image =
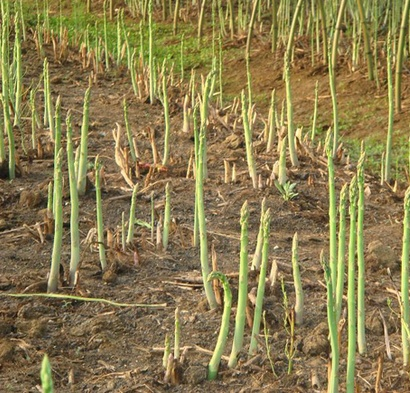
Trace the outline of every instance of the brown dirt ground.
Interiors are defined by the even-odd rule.
[[[192,136],[182,133],[181,92],[175,88],[172,93],[172,162],[167,170],[142,176],[137,211],[137,218],[150,222],[150,193],[154,192],[157,214],[163,214],[164,186],[168,181],[172,188],[172,216],[175,222],[168,251],[159,251],[151,241],[148,228],[138,227],[135,237],[135,247],[139,254],[138,262],[131,251],[124,253],[115,248],[108,249],[109,273],[101,274],[96,247],[83,245],[79,286],[74,291],[64,286],[59,293],[103,298],[126,303],[167,304],[157,309],[108,306],[102,303],[36,298],[10,298],[6,294],[43,292],[51,258],[52,236],[41,243],[33,227],[37,222],[44,230],[44,211],[47,201],[47,183],[52,180],[52,157],[27,159],[20,152],[22,176],[12,181],[0,180],[0,291],[2,297],[0,311],[0,392],[39,392],[39,370],[43,354],[50,356],[56,392],[289,392],[325,391],[329,353],[325,286],[318,254],[328,247],[328,203],[326,166],[320,155],[309,156],[300,151],[301,167],[289,171],[290,180],[297,183],[298,198],[286,203],[272,185],[254,191],[247,175],[244,146],[228,149],[224,140],[233,133],[230,120],[225,128],[218,114],[211,116],[208,132],[209,179],[205,187],[206,211],[210,245],[214,244],[219,269],[228,275],[236,303],[239,256],[239,211],[246,199],[250,207],[250,253],[254,250],[258,228],[261,201],[264,196],[273,213],[270,256],[278,265],[279,275],[284,281],[290,304],[294,302],[291,266],[291,238],[297,230],[299,237],[299,253],[306,306],[305,324],[296,328],[296,349],[293,372],[287,376],[287,361],[284,350],[288,336],[284,327],[283,297],[279,284],[267,285],[265,304],[269,346],[277,377],[272,374],[262,334],[258,355],[249,361],[244,353],[236,370],[229,370],[223,359],[218,379],[212,382],[206,380],[206,367],[216,341],[221,313],[207,310],[201,285],[198,249],[191,247],[194,205],[194,179],[186,176],[186,168],[193,145]],[[357,384],[361,391],[374,391],[379,357],[384,358],[381,392],[405,392],[410,390],[408,371],[401,366],[399,305],[392,289],[399,285],[401,245],[403,185],[396,194],[371,176],[366,176],[368,194],[366,199],[365,238],[367,249],[366,296],[368,356],[357,356]],[[122,212],[129,212],[130,192],[115,163],[112,130],[123,121],[122,98],[129,100],[129,117],[143,162],[152,163],[148,129],[155,129],[158,148],[162,152],[163,128],[162,106],[139,102],[132,96],[129,77],[123,70],[99,76],[93,86],[90,114],[90,159],[99,153],[105,169],[103,196],[105,227],[117,235]],[[342,118],[352,120],[345,134],[363,137],[386,128],[386,90],[376,91],[373,83],[368,82],[362,70],[350,73],[342,66],[338,76],[340,113]],[[325,69],[319,65],[312,69],[303,58],[302,52],[292,71],[296,122],[309,127],[313,104],[313,92],[316,79],[320,82],[320,123],[326,129],[331,122],[331,105]],[[74,50],[62,65],[50,60],[53,98],[61,95],[64,114],[72,108],[77,139],[83,98],[90,70],[82,70]],[[269,100],[270,90],[275,87],[281,100],[284,93],[280,59],[274,57],[263,43],[255,44],[252,59],[253,84],[256,92]],[[181,310],[181,345],[187,349],[185,362],[180,365],[181,382],[174,385],[163,383],[162,348],[166,334],[173,336],[175,307]],[[245,64],[228,60],[225,65],[225,92],[237,94],[245,85]],[[82,240],[95,225],[95,196],[91,189],[81,201],[80,229]],[[30,40],[25,46],[26,80],[38,79],[43,67]],[[268,178],[277,153],[266,154],[256,141],[258,167],[263,179]],[[69,262],[69,198],[66,192],[64,210],[65,223],[62,260],[66,270]],[[235,161],[239,175],[237,184],[224,184],[223,158]],[[354,166],[337,167],[336,188],[352,178]],[[408,100],[405,96],[404,113],[397,117],[398,129],[409,123]],[[381,314],[384,318],[392,351],[392,360],[387,359]],[[342,335],[341,387],[345,373],[346,334],[345,328]],[[254,134],[262,132],[261,116],[266,118],[266,109],[261,104]],[[234,321],[233,309],[227,351],[229,356]],[[246,328],[245,345],[249,345],[250,329]],[[250,279],[250,288],[256,286],[257,276]],[[30,132],[30,124],[27,120],[25,131]],[[392,279],[387,275],[387,267],[391,269]],[[406,75],[405,94],[409,85]]]

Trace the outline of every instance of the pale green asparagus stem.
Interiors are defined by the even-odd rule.
[[[234,368],[237,363],[237,356],[242,349],[245,323],[246,319],[246,308],[248,292],[248,224],[249,214],[248,203],[246,200],[241,209],[241,217],[240,221],[241,225],[241,237],[240,260],[239,281],[238,298],[238,302],[235,323],[235,330],[232,348],[228,364],[228,368]]]
[[[152,0],[148,0],[148,20],[149,42],[149,95],[151,105],[155,102],[156,80],[156,76],[154,60],[153,45],[153,24],[152,20],[153,14],[153,9]]]
[[[31,139],[31,148],[36,151],[37,145],[37,135],[38,115],[35,103],[36,94],[36,90],[32,89],[30,91],[30,100],[29,98],[31,113],[31,126],[32,130]],[[1,153],[0,156],[1,158]]]
[[[273,89],[271,97],[271,101],[269,110],[268,119],[268,132],[267,145],[266,152],[270,152],[273,148],[274,144],[274,138],[276,127],[276,91],[277,90]]]
[[[288,137],[289,151],[292,165],[296,167],[300,165],[299,164],[296,148],[294,132],[293,115],[293,108],[291,87],[290,72],[290,64],[292,56],[292,52],[294,49],[294,37],[296,28],[297,20],[303,4],[303,0],[298,0],[295,9],[290,30],[285,54],[284,69],[286,89],[287,114],[288,120]]]
[[[330,139],[330,131],[327,136],[327,146],[328,172],[328,178],[329,200],[329,257],[330,261],[329,262],[332,281],[332,288],[335,290],[337,286],[337,260],[338,256],[337,243],[337,207],[335,185],[335,177],[333,156],[333,152],[329,143]]]
[[[230,314],[232,303],[232,295],[229,284],[228,280],[225,275],[219,272],[213,272],[208,276],[207,280],[210,284],[214,279],[220,280],[223,286],[224,292],[224,306],[220,330],[218,337],[216,346],[214,350],[213,354],[208,366],[208,379],[212,380],[216,379],[221,359],[226,343],[228,337],[229,329],[229,324]]]
[[[386,146],[385,156],[384,173],[383,177],[385,181],[389,183],[391,180],[391,174],[392,152],[393,139],[394,123],[394,104],[393,81],[393,73],[392,69],[393,65],[393,58],[391,36],[390,31],[387,40],[387,75],[388,81],[387,85],[388,89],[388,107],[389,111],[388,118],[388,124]]]
[[[15,169],[16,165],[15,160],[15,146],[14,133],[11,120],[10,113],[8,94],[4,94],[6,95],[0,94],[0,99],[2,103],[4,119],[4,127],[6,131],[9,143],[9,163],[8,167],[9,171],[9,179],[12,180],[16,177]],[[4,144],[2,141],[1,146],[1,150],[3,150]],[[6,77],[2,79],[7,79]],[[3,132],[2,129],[0,132]]]
[[[48,356],[45,354],[43,358],[40,375],[41,381],[42,392],[45,393],[53,393],[54,389],[53,388],[52,371]]]
[[[410,326],[410,309],[408,292],[409,290],[409,263],[410,241],[410,188],[408,188],[405,195],[404,204],[403,236],[402,247],[401,270],[401,286],[402,314],[401,329],[402,341],[403,365],[406,366],[409,364],[410,351],[409,350],[409,332],[408,330]]]
[[[109,58],[109,49],[108,44],[109,42],[108,37],[107,18],[107,0],[104,0],[103,7],[103,24],[104,40],[104,44],[105,64],[105,69],[108,71],[110,69]]]
[[[248,34],[246,44],[245,58],[250,58],[251,43],[251,39],[253,34],[253,28],[255,23],[256,13],[259,4],[259,0],[253,0],[253,6],[248,28]]]
[[[181,78],[181,83],[183,83],[185,77],[184,62],[184,55],[185,57],[184,50],[184,40],[185,36],[183,33],[181,37],[180,55],[180,60]]]
[[[15,113],[14,114],[14,126],[20,127],[21,108],[22,100],[23,78],[22,62],[21,49],[21,43],[20,20],[21,18],[19,10],[15,14],[15,19],[14,24],[15,28],[14,49],[15,75],[15,91],[14,95],[15,99],[14,106]],[[23,140],[20,142],[23,144]]]
[[[314,110],[313,117],[311,135],[311,139],[313,145],[314,143],[314,139],[315,139],[317,123],[318,107],[319,87],[319,83],[320,82],[316,81],[315,88],[315,93]]]
[[[262,312],[265,289],[265,283],[267,266],[268,262],[269,252],[269,242],[270,228],[271,214],[269,208],[265,213],[263,223],[263,240],[262,261],[260,270],[258,286],[255,307],[253,324],[252,331],[251,341],[248,354],[252,356],[256,353],[258,341],[257,342],[257,337],[259,334]]]
[[[154,242],[154,238],[155,222],[155,210],[154,195],[154,191],[152,191],[150,196],[151,206],[151,242]]]
[[[44,90],[44,101],[45,99],[44,107],[45,111],[44,116],[44,126],[48,125],[50,130],[50,137],[53,142],[55,137],[54,133],[53,110],[53,106],[51,94],[51,90],[49,72],[49,63],[46,57],[44,60],[43,68]]]
[[[332,354],[331,359],[332,364],[330,377],[328,383],[328,393],[338,393],[339,379],[339,363],[340,353],[338,337],[338,320],[337,318],[334,300],[334,290],[332,287],[332,281],[331,272],[328,264],[326,263],[322,253],[321,260],[325,274],[325,278],[327,289],[327,312],[328,322],[330,337],[330,341]]]
[[[335,299],[336,315],[336,320],[339,321],[341,316],[343,297],[345,278],[345,256],[346,234],[346,215],[347,203],[348,191],[347,184],[344,184],[340,192],[339,211],[339,224],[338,247],[338,254],[337,277],[337,283]]]
[[[139,97],[140,93],[137,80],[137,72],[135,66],[136,50],[134,47],[134,49],[131,56],[130,67],[131,82],[132,84],[134,95],[137,97]]]
[[[6,159],[6,150],[4,136],[4,131],[0,132],[0,166]],[[1,118],[0,120],[0,129],[3,130],[4,130],[4,123]],[[3,106],[2,104],[2,108],[3,110]]]
[[[48,185],[48,191],[47,208],[47,213],[50,217],[52,216],[53,202],[53,182],[50,181]]]
[[[163,235],[162,239],[163,245],[163,249],[166,250],[168,246],[169,241],[169,237],[171,222],[171,202],[170,185],[168,181],[165,188],[165,203],[164,214]]]
[[[55,224],[54,225],[54,240],[53,245],[51,265],[48,281],[47,293],[55,292],[57,290],[60,272],[61,254],[62,242],[63,220],[62,191],[63,186],[62,171],[62,150],[61,148],[54,160],[55,169],[54,174],[54,187],[56,191],[54,195],[54,206],[56,207],[54,215]]]
[[[117,33],[117,37],[116,52],[117,50],[116,57],[116,65],[119,66],[121,61],[122,44],[121,33],[121,20],[122,20],[121,16],[123,16],[123,13],[122,12],[117,14],[116,29]]]
[[[54,146],[54,154],[56,157],[61,148],[62,129],[61,128],[61,96],[58,96],[56,103],[55,110],[55,123],[54,130],[55,128],[54,141],[55,141]],[[56,207],[55,203],[56,199],[54,196],[53,214],[54,214]],[[54,186],[54,190],[53,193],[55,196],[56,190],[56,186]]]
[[[257,242],[253,259],[252,263],[251,270],[258,270],[260,267],[262,255],[263,237],[263,219],[266,209],[266,198],[263,198],[261,205],[260,225],[257,238]]]
[[[401,112],[402,107],[402,103],[401,90],[403,65],[405,56],[406,39],[408,28],[409,22],[408,18],[410,10],[410,0],[406,0],[403,6],[402,11],[402,18],[401,22],[400,31],[399,41],[397,47],[397,57],[395,75],[395,104],[397,113]]]
[[[102,272],[106,269],[107,264],[106,261],[105,247],[104,236],[103,211],[101,192],[101,171],[102,167],[99,161],[98,155],[95,160],[95,178],[96,200],[97,222],[97,233],[99,253],[100,260]]]
[[[202,170],[204,179],[207,179],[208,175],[207,164],[207,153],[206,132],[208,121],[209,105],[209,101],[212,96],[213,92],[213,88],[215,79],[215,72],[211,71],[208,75],[205,81],[202,86],[202,95],[200,99],[200,133],[203,133],[205,137],[203,140],[203,143],[201,153],[203,156],[203,165]]]
[[[295,290],[296,299],[295,306],[295,323],[298,327],[303,324],[304,312],[304,294],[301,279],[300,271],[299,267],[298,248],[298,236],[297,231],[294,235],[292,245],[292,265],[293,275]]]
[[[337,101],[336,82],[334,72],[334,67],[329,64],[329,81],[332,100],[333,112],[333,134],[332,147],[331,145],[332,151],[332,157],[335,158],[337,152],[339,141],[339,126],[338,105]]]
[[[2,103],[4,122],[4,130],[7,135],[9,143],[9,179],[11,180],[15,178],[15,144],[10,112],[10,99],[9,95],[10,91],[9,62],[9,52],[8,48],[9,36],[9,23],[2,23],[1,52],[1,62],[2,84],[2,94],[0,94],[0,99]],[[4,140],[3,135],[0,138],[0,162],[4,161],[6,157],[5,154]],[[3,12],[2,16],[3,22],[9,19],[8,18],[9,14]],[[2,129],[0,132],[3,133]]]
[[[210,270],[208,258],[208,245],[205,213],[204,206],[205,206],[203,184],[204,186],[204,171],[205,135],[205,126],[200,128],[198,152],[198,159],[196,165],[196,201],[195,201],[197,212],[197,219],[199,230],[200,251],[201,267],[204,286],[206,296],[211,309],[217,308],[217,304],[211,283],[207,280]]]
[[[175,311],[175,324],[174,343],[174,359],[179,360],[180,356],[180,337],[181,331],[180,314],[179,307],[177,307]]]
[[[87,170],[88,158],[88,138],[89,116],[89,107],[90,101],[91,87],[88,87],[85,93],[83,109],[83,115],[81,131],[81,137],[80,154],[78,167],[77,180],[77,186],[78,192],[80,196],[84,195],[86,191]]]
[[[356,243],[356,220],[357,190],[357,180],[356,175],[352,180],[349,187],[350,215],[350,229],[349,246],[348,269],[347,308],[348,306],[348,346],[347,363],[346,386],[346,393],[355,393],[355,373],[356,337],[356,309],[355,286],[355,265]]]
[[[187,93],[184,98],[183,107],[183,122],[182,131],[185,133],[190,133],[191,129],[192,117],[192,110],[189,106],[189,97]]]
[[[135,185],[133,189],[131,200],[130,212],[128,224],[128,231],[127,236],[126,243],[131,245],[133,242],[135,226],[135,222],[136,204],[136,198],[138,190],[138,185]]]
[[[131,128],[129,123],[128,112],[128,107],[126,99],[124,97],[123,104],[124,118],[127,136],[130,152],[133,163],[137,163],[137,157],[133,141]]]
[[[71,114],[68,114],[66,119],[67,131],[67,150],[68,172],[69,177],[70,199],[71,208],[70,221],[71,248],[70,271],[69,275],[70,277],[70,285],[74,285],[76,274],[80,260],[80,245],[79,222],[79,206],[77,186],[74,165],[74,156],[72,138],[72,131]]]
[[[199,158],[200,140],[198,127],[197,122],[197,113],[199,107],[195,106],[193,116],[193,122],[194,142],[195,168],[194,172],[196,181],[197,181]],[[194,216],[193,239],[193,247],[197,247],[199,240],[199,229],[198,206],[198,199],[199,198],[195,197],[194,212]]]
[[[280,144],[280,155],[279,159],[278,178],[278,184],[284,187],[287,181],[287,177],[286,156],[286,151],[288,138],[286,135],[282,140]]]
[[[286,95],[287,114],[288,124],[288,136],[289,152],[291,160],[292,166],[296,167],[299,166],[299,162],[296,149],[295,138],[294,126],[293,119],[293,108],[292,95],[290,75],[290,60],[285,53],[285,73]]]
[[[125,212],[123,211],[121,215],[121,241],[122,251],[125,252],[126,250],[126,245],[125,220]]]
[[[242,116],[244,128],[245,140],[248,168],[249,175],[252,180],[253,188],[257,188],[257,177],[256,166],[253,151],[251,122],[249,120],[249,110],[248,105],[244,91],[243,90],[241,95],[242,109]]]
[[[164,110],[164,120],[165,124],[164,137],[164,150],[162,164],[164,166],[168,165],[170,149],[170,124],[169,103],[168,96],[166,79],[165,72],[165,66],[162,77],[162,98]]]
[[[366,13],[364,9],[363,2],[362,0],[356,0],[358,11],[360,17],[362,34],[363,34],[364,53],[366,57],[368,70],[368,78],[370,81],[374,80],[374,72],[373,57],[371,47],[371,39],[369,35],[368,26],[368,18]],[[409,3],[409,1],[406,2]],[[407,22],[408,24],[408,19]]]
[[[220,32],[218,39],[219,54],[218,71],[219,91],[219,104],[222,109],[223,107],[223,50],[222,43],[223,39],[221,34]]]
[[[362,153],[358,163],[357,170],[358,199],[357,222],[357,262],[358,266],[357,289],[357,340],[358,350],[361,355],[365,354],[367,351],[365,331],[365,283],[366,279],[365,274],[364,245],[364,215],[365,209],[364,205],[365,201],[364,186],[364,162],[366,156],[363,143],[362,146]]]
[[[21,16],[21,28],[23,41],[26,41],[26,30],[24,17],[23,6],[23,0],[20,0],[19,3],[19,12]]]

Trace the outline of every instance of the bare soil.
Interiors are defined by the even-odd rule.
[[[137,208],[137,218],[150,223],[152,191],[157,218],[163,214],[165,184],[171,184],[173,228],[168,249],[162,252],[151,239],[150,229],[138,225],[133,250],[122,251],[116,245],[107,246],[108,270],[101,272],[95,240],[83,245],[78,287],[71,289],[61,283],[59,293],[112,300],[119,303],[144,303],[158,307],[118,307],[98,302],[31,297],[15,298],[6,295],[45,293],[53,240],[50,234],[42,242],[36,224],[44,234],[46,225],[47,186],[53,177],[53,156],[47,153],[48,130],[40,130],[45,156],[25,155],[19,150],[21,176],[12,181],[0,179],[0,392],[39,392],[41,359],[47,352],[52,365],[56,392],[326,392],[329,351],[324,274],[319,260],[320,250],[328,250],[328,197],[326,164],[321,152],[299,150],[301,167],[288,169],[290,181],[297,184],[298,197],[291,201],[284,201],[275,187],[265,185],[278,153],[267,153],[258,136],[262,131],[271,89],[277,88],[279,103],[284,95],[281,55],[271,55],[268,45],[255,40],[251,64],[255,95],[266,95],[265,103],[256,108],[258,115],[254,131],[258,169],[264,185],[256,191],[247,175],[246,155],[243,142],[232,143],[232,134],[242,139],[240,123],[234,133],[233,122],[236,116],[229,111],[211,110],[208,132],[208,160],[209,178],[205,187],[205,204],[209,244],[215,248],[218,269],[228,275],[234,298],[229,339],[225,355],[229,356],[232,341],[238,280],[240,234],[239,213],[246,199],[250,208],[250,254],[254,250],[259,226],[261,202],[264,196],[273,213],[269,260],[278,264],[278,279],[273,286],[267,282],[264,306],[268,331],[268,348],[262,329],[258,355],[249,359],[246,354],[251,328],[246,328],[245,349],[235,370],[228,369],[226,359],[222,361],[218,380],[206,381],[207,366],[218,335],[221,311],[209,311],[201,283],[199,251],[192,246],[195,184],[192,174],[186,175],[193,144],[192,135],[182,132],[182,103],[184,86],[173,88],[170,95],[172,124],[171,163],[167,167],[141,174]],[[408,370],[402,368],[399,305],[394,290],[399,287],[404,184],[395,192],[371,175],[367,175],[365,223],[366,269],[367,356],[357,356],[357,391],[375,392],[378,367],[382,368],[379,392],[406,392],[410,390]],[[129,75],[122,69],[99,75],[93,84],[90,112],[90,162],[98,153],[104,166],[103,213],[105,228],[118,240],[122,212],[129,213],[131,192],[115,162],[112,131],[118,122],[124,129],[122,102],[125,97],[129,103],[129,119],[141,156],[140,167],[150,167],[153,162],[149,134],[153,129],[159,153],[163,148],[164,121],[161,103],[143,103],[133,96]],[[341,63],[338,78],[340,114],[347,124],[343,136],[365,137],[383,133],[387,123],[385,78],[379,91],[366,78],[364,69],[351,72]],[[316,79],[320,82],[319,122],[325,131],[331,123],[331,104],[325,67],[318,64],[312,69],[302,50],[292,70],[296,122],[309,130]],[[64,116],[71,108],[78,144],[83,99],[91,70],[82,68],[76,51],[72,50],[64,63],[53,62],[51,45],[47,47],[54,99],[61,95]],[[286,314],[280,282],[283,278],[290,306],[294,303],[291,258],[292,237],[296,231],[299,236],[299,254],[306,308],[305,322],[296,331],[293,371],[289,374],[285,350],[289,336],[284,326]],[[173,336],[175,307],[181,312],[181,346],[186,349],[184,362],[178,365],[173,383],[165,383],[162,360],[165,335]],[[95,226],[95,194],[92,184],[94,176],[90,170],[90,189],[80,202],[80,227],[82,241]],[[226,93],[237,94],[246,86],[245,64],[237,60],[227,60],[224,67]],[[26,86],[41,76],[42,65],[31,38],[24,46],[25,78]],[[70,257],[69,196],[66,184],[64,202],[64,233],[62,263],[66,275]],[[337,166],[337,190],[355,174],[355,163],[340,162]],[[397,129],[409,123],[408,100],[408,76],[404,75],[404,112],[397,116]],[[237,165],[237,183],[224,184],[224,158]],[[347,340],[345,326],[341,338],[341,391],[344,387]],[[31,122],[26,118],[23,132],[30,136]],[[249,289],[256,287],[258,276],[251,275]],[[386,336],[391,347],[392,359],[386,355]],[[276,377],[272,371],[267,352],[272,356]]]

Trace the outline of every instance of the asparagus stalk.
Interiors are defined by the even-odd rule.
[[[261,205],[261,209],[260,224],[257,238],[257,242],[251,268],[253,270],[258,270],[260,267],[261,259],[262,255],[263,237],[263,219],[266,209],[266,198],[263,198]]]
[[[167,182],[165,190],[165,209],[164,214],[163,235],[162,239],[163,245],[163,249],[166,250],[168,246],[171,221],[171,202],[170,187],[169,182]]]
[[[298,236],[297,231],[294,235],[292,245],[292,266],[294,282],[296,298],[295,307],[295,325],[302,325],[304,316],[304,294],[302,286],[301,278],[300,274],[298,252]]]
[[[138,190],[138,185],[134,185],[133,191],[131,199],[131,203],[129,219],[128,224],[128,230],[126,242],[128,244],[132,244],[134,235],[135,226],[135,222],[136,202],[136,198]]]
[[[67,130],[67,149],[68,171],[69,178],[70,198],[71,209],[70,220],[71,248],[70,271],[70,285],[74,285],[76,274],[80,260],[80,245],[79,222],[79,206],[77,186],[74,165],[74,156],[72,140],[72,131],[71,114],[69,113],[66,120]]]
[[[358,350],[361,355],[365,354],[367,350],[366,346],[365,325],[365,271],[364,248],[364,213],[365,209],[364,204],[364,162],[366,155],[362,144],[362,153],[358,163],[357,170],[358,199],[357,218],[357,262],[358,266],[357,289],[357,338]]]
[[[104,236],[103,211],[101,192],[101,172],[102,168],[99,159],[98,155],[95,160],[95,179],[96,199],[97,221],[97,231],[99,254],[102,272],[107,268],[105,249]]]
[[[350,229],[349,246],[348,269],[348,287],[347,291],[348,321],[348,344],[347,363],[346,386],[346,393],[355,393],[355,371],[356,339],[356,309],[355,286],[355,265],[356,243],[356,224],[357,186],[357,179],[355,175],[350,184],[349,190],[350,212]]]
[[[212,380],[216,379],[221,359],[226,343],[228,337],[229,329],[229,324],[230,314],[232,303],[232,295],[228,280],[225,275],[219,272],[213,272],[208,276],[207,280],[210,284],[214,279],[218,279],[222,283],[224,291],[224,305],[222,318],[220,330],[218,337],[216,346],[214,350],[213,354],[208,366],[208,380]]]
[[[42,388],[42,392],[45,393],[53,393],[54,389],[53,388],[52,371],[48,356],[45,354],[43,358],[40,375]]]
[[[331,272],[328,264],[326,263],[322,253],[321,257],[321,261],[324,268],[326,285],[327,289],[327,311],[328,323],[330,335],[331,353],[332,353],[331,360],[332,363],[330,376],[328,384],[328,393],[338,393],[339,379],[339,360],[340,356],[338,336],[338,328],[337,330],[338,323],[337,314],[334,301],[334,290],[332,286],[332,281]]]
[[[339,225],[338,248],[337,278],[337,283],[335,299],[336,315],[336,320],[339,321],[341,314],[343,297],[345,269],[345,256],[346,234],[346,219],[347,197],[348,192],[347,183],[343,185],[340,193],[339,210]]]
[[[268,263],[270,226],[271,216],[270,209],[267,209],[264,216],[263,229],[263,239],[262,260],[259,278],[255,307],[251,341],[248,354],[251,356],[255,354],[257,349],[257,336],[259,335],[260,325],[262,314],[263,303],[265,290],[265,284],[267,265]]]
[[[246,318],[246,308],[248,292],[248,228],[249,212],[248,203],[246,200],[241,209],[241,217],[240,221],[241,225],[241,238],[240,261],[239,279],[238,302],[235,323],[235,330],[232,349],[228,364],[228,368],[234,368],[237,363],[237,357],[240,351],[242,350],[244,330]]]
[[[244,91],[243,90],[241,95],[242,107],[242,114],[244,129],[246,150],[248,167],[249,175],[252,178],[253,188],[257,189],[257,176],[255,160],[253,155],[252,136],[251,122],[249,120],[249,110],[248,105]]]
[[[409,262],[410,240],[410,188],[408,188],[405,195],[404,204],[403,238],[402,245],[401,272],[401,289],[402,311],[401,331],[402,339],[403,365],[408,366],[410,356],[409,345],[410,309],[408,293],[409,287]]]
[[[55,169],[54,174],[54,189],[57,191],[54,195],[54,203],[55,209],[54,218],[55,222],[54,229],[54,240],[53,245],[51,266],[48,281],[48,285],[47,289],[48,293],[57,291],[60,270],[62,242],[63,220],[62,191],[63,184],[62,173],[62,150],[61,148],[54,160]]]
[[[89,86],[85,93],[83,109],[83,115],[81,131],[81,137],[80,154],[78,167],[77,180],[77,187],[79,195],[84,195],[86,191],[87,170],[88,152],[88,137],[89,115],[89,107],[90,101],[91,87]]]

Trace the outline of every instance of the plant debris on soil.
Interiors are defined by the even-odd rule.
[[[50,223],[46,213],[48,184],[53,178],[53,156],[47,150],[48,130],[39,131],[44,150],[43,158],[18,151],[20,176],[12,181],[0,177],[0,392],[37,392],[41,390],[39,372],[44,353],[50,358],[56,392],[326,392],[330,349],[326,310],[326,286],[319,255],[328,250],[328,191],[327,168],[322,149],[299,145],[300,167],[287,170],[290,182],[295,183],[298,196],[286,202],[272,183],[267,184],[278,152],[265,153],[265,147],[256,137],[262,133],[266,109],[261,105],[254,128],[254,145],[262,186],[255,191],[248,174],[241,124],[233,127],[236,115],[230,109],[211,107],[207,138],[208,150],[208,179],[205,185],[205,207],[209,244],[215,249],[217,268],[228,276],[234,299],[226,357],[231,349],[238,283],[241,205],[248,200],[250,213],[249,230],[251,254],[255,248],[260,219],[261,202],[264,197],[272,213],[269,264],[277,267],[277,279],[267,281],[264,305],[268,347],[262,327],[257,356],[247,358],[251,329],[248,325],[245,332],[245,349],[235,369],[229,369],[224,356],[217,381],[207,381],[207,368],[219,331],[221,311],[209,311],[202,285],[199,250],[192,246],[195,191],[195,181],[187,166],[194,147],[193,136],[182,131],[183,85],[170,91],[171,119],[171,162],[161,169],[153,166],[150,136],[154,132],[158,150],[162,151],[164,130],[163,109],[160,103],[141,102],[133,94],[129,76],[124,69],[98,74],[92,85],[90,113],[89,162],[98,154],[103,165],[103,218],[108,238],[119,239],[122,214],[128,215],[132,190],[122,176],[116,163],[113,130],[124,127],[122,102],[126,97],[132,133],[136,138],[141,161],[136,217],[142,223],[151,221],[151,198],[153,194],[157,221],[163,213],[166,183],[170,183],[173,226],[167,251],[158,249],[147,226],[137,225],[133,249],[122,250],[114,240],[107,248],[108,270],[101,272],[97,241],[91,231],[96,227],[94,179],[91,167],[89,191],[80,199],[81,263],[76,289],[69,288],[65,282],[70,258],[69,207],[68,180],[65,172],[64,201],[64,226],[60,298],[33,296],[46,291],[54,235],[46,230]],[[394,191],[369,173],[366,177],[365,243],[366,247],[366,328],[368,351],[366,356],[357,356],[357,384],[362,392],[375,392],[379,366],[383,371],[379,392],[410,392],[408,370],[403,370],[401,352],[399,289],[404,185]],[[77,50],[70,48],[64,62],[53,61],[52,45],[44,45],[49,62],[53,98],[61,96],[63,114],[72,111],[75,142],[79,143],[83,96],[89,82],[90,70],[82,67]],[[321,120],[331,122],[331,104],[324,70],[309,68],[309,61],[301,57],[295,61],[291,76],[297,87],[294,116],[309,127],[315,81],[321,79]],[[304,324],[296,328],[293,370],[289,375],[286,351],[289,341],[281,280],[292,308],[294,297],[291,258],[292,237],[296,231],[299,237],[299,254],[306,313]],[[277,88],[279,97],[284,91],[281,67],[274,65],[276,59],[264,45],[256,43],[251,62],[253,90],[269,100],[271,88]],[[350,116],[343,110],[359,98],[367,102],[377,101],[376,91],[360,71],[350,73],[340,70],[337,84],[351,88],[348,94],[342,87],[338,96],[342,118]],[[175,363],[170,382],[164,382],[163,351],[166,334],[173,340],[175,310],[180,309],[183,360]],[[40,78],[43,67],[32,38],[23,43],[26,85]],[[224,66],[226,91],[239,93],[245,85],[245,65],[231,59]],[[336,166],[336,190],[355,175],[355,162],[343,160]],[[363,138],[382,126],[379,117],[367,118],[366,123],[361,122],[358,134]],[[341,387],[343,391],[346,362],[347,336],[345,326],[341,338]],[[224,183],[224,160],[236,165],[236,183]],[[354,117],[362,120],[369,110],[366,105],[356,105]],[[249,291],[257,287],[258,273],[251,271]],[[409,116],[406,108],[399,121],[408,124]],[[31,130],[30,118],[23,121],[24,132]],[[114,303],[88,301],[84,298],[109,300]],[[272,359],[274,374],[267,355],[268,350]],[[345,135],[358,131],[350,128]],[[125,130],[120,141],[125,143]],[[11,297],[23,293],[26,297]],[[253,307],[250,299],[249,316]]]

